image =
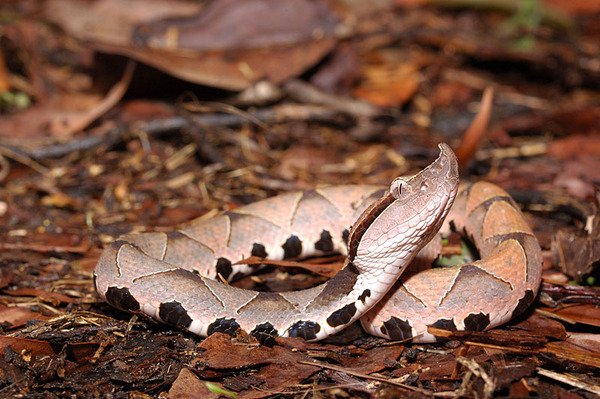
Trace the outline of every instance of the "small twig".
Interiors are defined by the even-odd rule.
[[[45,173],[33,167],[31,164],[23,162],[22,159],[33,159],[38,160],[52,158],[59,158],[77,151],[89,150],[97,147],[101,145],[105,145],[109,146],[116,143],[121,140],[127,130],[123,125],[116,125],[109,123],[98,127],[89,131],[90,135],[81,138],[77,137],[69,140],[68,142],[55,144],[31,149],[25,148],[19,148],[13,145],[4,144],[0,144],[0,151],[9,151],[19,157],[14,159],[31,167],[35,170],[41,173]],[[99,130],[107,130],[107,132],[96,135],[91,133]]]
[[[131,331],[138,320],[138,315],[136,314],[134,314],[130,319],[127,324],[125,331],[125,334],[128,335]]]
[[[262,121],[257,117],[251,113],[238,108],[228,104],[216,102],[199,102],[197,99],[195,103],[185,105],[186,110],[193,112],[198,112],[205,111],[209,109],[215,109],[225,113],[240,117],[241,119],[245,119],[252,122],[259,127],[265,131],[269,130],[269,126]],[[193,121],[199,122],[198,118]]]
[[[225,114],[207,114],[205,115],[194,115],[190,117],[178,116],[148,121],[136,122],[131,126],[120,124],[103,125],[94,130],[102,129],[107,131],[98,134],[72,139],[68,142],[50,145],[43,147],[28,149],[0,143],[0,151],[6,150],[15,155],[14,159],[29,166],[23,159],[30,158],[38,160],[50,158],[58,158],[77,151],[90,150],[103,145],[109,146],[121,141],[126,134],[131,131],[142,130],[150,136],[159,135],[163,133],[197,125],[213,127],[236,127],[248,122],[248,118],[239,115]],[[264,123],[279,123],[298,120],[307,121],[331,121],[339,115],[338,111],[310,105],[284,104],[270,108],[260,109],[250,114],[258,120]],[[3,155],[14,158],[5,152]]]
[[[562,374],[545,369],[541,368],[537,368],[538,374],[577,388],[593,393],[600,396],[600,386],[588,383],[581,380],[580,379],[568,374]]]
[[[29,167],[39,173],[43,175],[47,175],[50,171],[49,169],[35,161],[28,156],[12,149],[6,146],[0,144],[0,157],[3,161],[2,170],[2,176],[0,176],[0,181],[3,181],[9,171],[9,164],[6,160],[5,157],[13,160]]]
[[[111,344],[105,339],[100,342],[100,343],[98,347],[89,362],[93,364],[97,363],[100,357],[103,353],[105,349]]]
[[[284,89],[290,97],[302,102],[317,104],[329,107],[338,111],[343,112],[356,117],[371,117],[381,112],[376,107],[369,103],[345,97],[333,95],[323,92],[315,87],[299,80],[291,80],[285,84]]]
[[[316,362],[304,361],[298,361],[298,363],[332,370],[348,374],[357,377],[381,382],[396,386],[423,394],[433,396],[434,392],[424,389],[412,386],[405,384],[389,379],[381,377],[374,376],[358,372],[341,367],[333,365]]]
[[[296,385],[292,388],[288,390],[271,390],[263,388],[256,386],[252,388],[258,391],[263,392],[271,395],[300,394],[304,394],[304,396],[309,393],[323,391],[340,388],[351,388],[359,383],[349,383],[347,384],[342,384],[326,386],[318,388],[313,386],[309,389],[300,389],[306,386],[311,386],[309,385]],[[319,396],[313,395],[314,398]],[[363,384],[362,380],[360,383]]]
[[[0,249],[5,250],[19,250],[21,251],[25,250],[34,252],[45,253],[51,252],[60,253],[85,253],[89,250],[90,244],[89,242],[84,242],[80,244],[75,246],[57,245],[50,245],[34,243],[20,243],[0,242]]]
[[[456,361],[465,367],[474,375],[480,378],[484,381],[484,385],[483,392],[485,398],[491,398],[495,390],[495,384],[493,380],[485,371],[480,364],[479,364],[472,359],[469,359],[461,356],[457,356]]]
[[[62,315],[65,313],[64,312],[52,306],[42,302],[38,301],[27,301],[29,302],[14,303],[10,303],[6,306],[9,307],[24,308],[34,306],[42,307],[43,308],[47,311],[56,315]]]

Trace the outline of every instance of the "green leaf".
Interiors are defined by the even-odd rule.
[[[436,262],[436,266],[446,267],[458,265],[460,264],[474,261],[476,259],[476,255],[472,252],[471,248],[463,238],[461,241],[461,253],[459,254],[444,257],[440,257]]]
[[[234,392],[227,390],[223,388],[219,385],[215,383],[211,382],[205,381],[205,385],[208,389],[211,392],[215,394],[226,396],[230,398],[235,399],[237,398],[237,394]]]

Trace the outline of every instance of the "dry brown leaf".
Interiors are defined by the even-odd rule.
[[[563,324],[557,321],[534,312],[526,319],[512,326],[516,329],[540,334],[546,337],[559,340],[565,340],[568,335]]]
[[[0,119],[0,138],[4,144],[30,144],[32,140],[41,140],[52,136],[51,126],[55,127],[62,125],[62,123],[80,115],[99,103],[100,97],[94,94],[76,93],[70,93],[67,95],[57,95],[42,103],[36,104],[26,109]],[[68,138],[59,135],[59,138]],[[60,132],[60,129],[53,132]]]
[[[80,302],[76,299],[68,296],[57,292],[50,292],[39,289],[33,288],[19,288],[12,290],[4,290],[4,293],[11,296],[29,296],[34,297],[40,301],[47,302],[57,305],[61,303],[75,303]]]
[[[85,253],[90,249],[91,243],[88,237],[83,237],[71,234],[63,233],[33,233],[28,235],[24,239],[20,239],[19,242],[12,242],[8,240],[0,242],[0,249],[9,250],[26,250],[44,253],[51,252],[55,252],[62,253],[66,252],[73,253]]]
[[[198,378],[193,372],[186,368],[183,368],[174,382],[169,391],[168,396],[169,399],[216,399],[220,397],[219,395],[211,391],[206,387],[205,383]]]
[[[570,14],[576,15],[593,14],[597,14],[600,10],[600,3],[596,0],[543,0],[543,3],[549,4],[566,12]]]
[[[124,95],[132,77],[134,64],[130,63],[126,69],[121,80],[114,85],[103,99],[95,94],[70,92],[70,93],[56,94],[47,101],[38,104],[4,118],[0,119],[0,138],[3,144],[8,144],[23,149],[32,149],[54,141],[56,139],[65,140],[69,139],[76,133],[84,129],[114,106]],[[24,140],[31,138],[35,140]]]
[[[421,81],[421,76],[419,70],[419,65],[411,62],[406,62],[398,65],[383,64],[367,66],[364,72],[365,78],[362,84],[355,88],[353,92],[355,96],[370,102],[378,106],[387,107],[396,107],[402,105],[412,98],[418,89]]]
[[[13,349],[15,352],[20,353],[24,351],[33,355],[42,356],[46,356],[53,355],[54,351],[49,343],[45,341],[29,339],[17,337],[1,336],[0,334],[0,351],[4,352],[5,349],[9,347]]]
[[[203,9],[199,2],[152,0],[103,0],[91,2],[84,0],[49,0],[45,5],[45,11],[48,18],[79,39],[83,41],[110,43],[114,45],[129,45],[133,31],[136,25],[168,18],[191,16]]]
[[[233,0],[215,0],[203,8],[191,8],[180,2],[154,1],[158,6],[158,12],[149,14],[147,2],[143,1],[124,2],[115,0],[95,1],[93,13],[88,8],[88,3],[77,0],[54,0],[47,6],[47,16],[77,38],[88,41],[98,50],[128,56],[153,66],[180,78],[193,82],[233,90],[241,90],[262,79],[278,82],[297,75],[321,59],[336,43],[335,32],[338,22],[324,1],[292,0],[251,0],[240,2]],[[104,23],[111,20],[118,21],[120,26],[113,31],[105,28]],[[167,5],[175,4],[175,9],[168,12]]]
[[[384,346],[371,349],[363,353],[347,362],[342,365],[346,368],[359,373],[369,374],[382,371],[384,368],[392,367],[404,350],[404,347],[400,345],[395,345],[391,346]]]
[[[308,356],[300,352],[294,352],[280,346],[268,347],[260,345],[255,346],[233,342],[230,336],[216,332],[204,340],[199,347],[205,351],[197,358],[197,362],[210,369],[219,370],[227,370],[260,367],[258,371],[252,374],[257,381],[264,382],[260,385],[259,390],[249,390],[243,393],[243,398],[250,398],[266,396],[275,391],[283,391],[298,384],[319,370],[317,367],[297,363],[300,361],[305,361],[309,360]]]
[[[0,323],[10,323],[12,329],[13,328],[19,327],[24,325],[28,322],[32,320],[46,320],[50,317],[37,312],[34,312],[26,308],[22,307],[10,307],[0,304]]]
[[[12,269],[6,268],[0,268],[0,289],[4,288],[10,284],[14,279],[15,278],[15,274]]]
[[[565,138],[553,140],[548,147],[548,154],[553,156],[561,160],[576,159],[583,155],[590,155],[596,157],[600,157],[600,135],[599,137],[600,129],[598,129],[598,132],[594,134],[585,135],[581,134],[574,134]],[[591,116],[595,118],[600,118],[600,107]],[[577,117],[583,117],[582,113],[574,115]]]
[[[539,309],[547,314],[551,314],[560,320],[570,323],[578,323],[598,327],[600,327],[600,309],[596,305],[586,304],[578,304],[576,305],[572,305],[560,307],[555,309],[549,308],[541,308]]]
[[[600,354],[600,334],[586,333],[581,333],[571,332],[567,338],[565,344],[571,345],[576,348],[587,350]]]
[[[563,272],[579,282],[587,275],[593,272],[594,268],[598,266],[598,262],[600,259],[600,189],[596,189],[595,208],[595,212],[587,217],[587,225],[585,230],[576,230],[572,228],[564,228],[556,232],[552,245],[553,254]]]
[[[299,144],[291,147],[285,151],[282,155],[278,171],[282,178],[289,180],[297,180],[305,177],[306,173],[316,173],[325,165],[336,163],[338,160],[336,154],[324,148],[309,147]]]
[[[93,359],[100,345],[99,343],[95,342],[73,342],[67,344],[64,349],[68,359],[76,362],[82,364],[86,363]]]

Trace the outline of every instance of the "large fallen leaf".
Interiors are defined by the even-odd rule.
[[[139,60],[180,78],[194,82],[234,90],[241,90],[262,79],[278,82],[299,74],[322,58],[336,44],[335,33],[338,22],[324,1],[294,0],[248,0],[241,2],[233,0],[214,0],[204,8],[193,3],[177,1],[149,1],[102,0],[91,3],[80,0],[51,0],[46,7],[46,16],[58,24],[75,37],[88,42],[98,50],[127,56]]]

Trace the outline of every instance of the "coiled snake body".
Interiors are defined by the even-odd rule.
[[[447,145],[442,143],[440,157],[418,174],[408,179],[397,178],[387,190],[374,186],[339,186],[281,195],[236,209],[209,220],[197,221],[170,233],[145,233],[122,236],[105,249],[94,272],[97,292],[111,305],[130,312],[142,312],[158,320],[204,336],[217,332],[233,333],[242,328],[263,343],[271,343],[276,335],[318,340],[337,332],[359,318],[368,333],[396,340],[410,338],[417,342],[431,342],[436,338],[427,332],[427,326],[456,330],[483,330],[503,323],[526,308],[536,296],[541,276],[541,257],[539,244],[509,196],[498,187],[488,183],[479,183],[463,188],[452,206],[458,187],[458,174],[455,156]],[[213,279],[219,274],[224,278],[247,272],[249,267],[234,263],[250,256],[275,259],[295,258],[334,252],[348,253],[342,270],[324,284],[306,290],[276,293],[249,291],[228,286]],[[444,230],[452,227],[467,234],[480,252],[481,260],[460,266],[416,271],[412,266],[409,277],[397,279],[419,252],[437,233],[449,211]]]

